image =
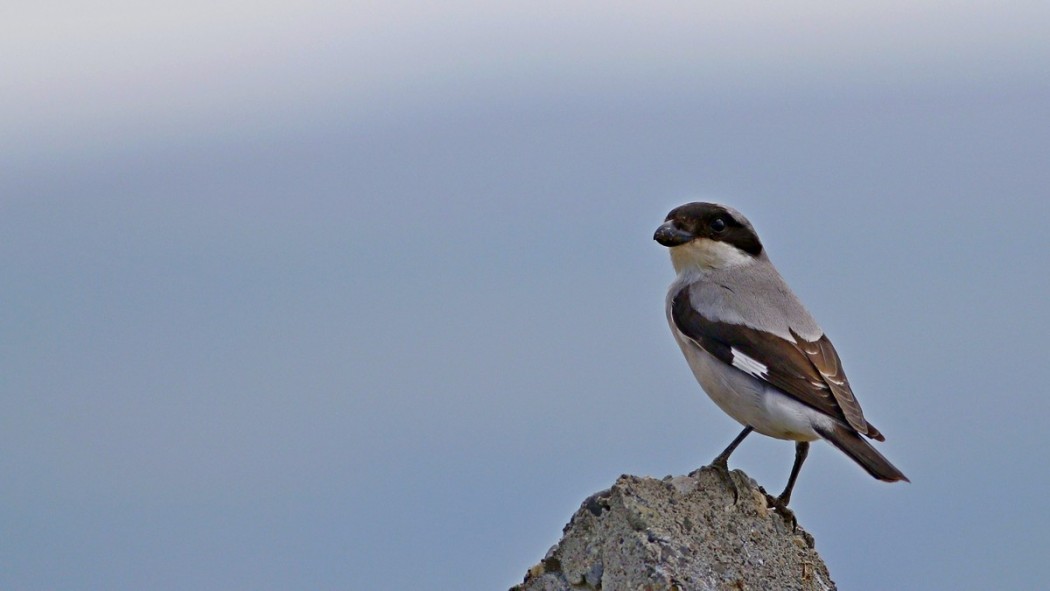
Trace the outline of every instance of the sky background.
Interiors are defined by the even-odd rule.
[[[752,219],[776,264],[836,344],[866,414],[888,437],[879,448],[911,478],[912,484],[880,484],[827,444],[815,445],[791,501],[842,590],[1038,588],[1050,580],[1047,360],[1050,308],[1050,4],[1039,2],[732,3],[518,2],[189,2],[157,6],[134,2],[13,2],[0,9],[0,586],[15,591],[75,590],[506,589],[545,554],[582,500],[627,473],[660,477],[706,465],[739,430],[700,390],[666,327],[662,302],[673,269],[651,234],[673,206],[698,199],[728,202]],[[752,436],[730,462],[778,492],[794,459],[792,444]]]

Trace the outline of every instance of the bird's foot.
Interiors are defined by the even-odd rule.
[[[733,504],[736,505],[739,499],[739,490],[736,482],[733,478],[730,470],[728,469],[727,462],[716,459],[714,462],[706,467],[714,470],[733,493]]]
[[[790,498],[783,495],[776,497],[769,495],[763,488],[762,492],[766,499],[767,506],[772,509],[784,519],[785,523],[790,525],[793,531],[797,529],[797,519],[793,511],[788,508],[788,502]]]

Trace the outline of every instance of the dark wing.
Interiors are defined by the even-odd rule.
[[[804,352],[809,360],[819,373],[835,398],[849,424],[860,432],[881,441],[885,438],[872,426],[865,419],[859,404],[852,391],[836,350],[826,335],[822,335],[817,341],[807,341],[791,330],[791,334],[794,338],[798,348]]]
[[[678,330],[706,351],[726,363],[774,386],[803,403],[849,425],[861,433],[879,440],[883,439],[880,433],[866,421],[844,374],[839,357],[826,335],[814,342],[806,341],[792,331],[793,342],[773,334],[743,325],[712,320],[697,312],[689,302],[689,288],[684,288],[672,300],[672,319]]]

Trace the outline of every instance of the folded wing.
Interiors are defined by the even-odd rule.
[[[880,441],[885,440],[880,432],[866,420],[845,376],[839,356],[825,334],[815,341],[807,341],[791,330],[794,341],[744,325],[707,318],[695,310],[690,301],[688,286],[677,293],[672,301],[671,317],[678,331],[706,351],[726,363],[758,379],[765,381],[801,402],[842,422],[862,434]]]

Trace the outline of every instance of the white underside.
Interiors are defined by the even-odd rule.
[[[833,419],[797,401],[767,383],[726,364],[705,351],[679,333],[671,326],[695,377],[703,389],[722,410],[743,425],[752,427],[758,432],[774,438],[798,441],[813,441],[821,438],[813,426],[832,427]]]

